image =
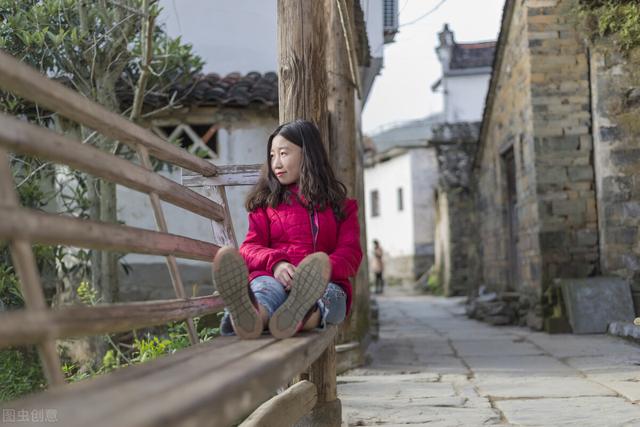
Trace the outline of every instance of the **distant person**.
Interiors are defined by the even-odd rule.
[[[374,246],[372,268],[375,275],[375,293],[379,294],[383,293],[384,283],[383,275],[384,271],[383,256],[383,251],[380,245],[378,239],[372,241]]]
[[[336,178],[317,127],[309,121],[296,120],[277,127],[267,141],[265,172],[248,197],[246,205],[249,215],[249,229],[245,240],[237,251],[233,246],[220,249],[214,259],[214,281],[227,307],[220,326],[222,335],[236,334],[242,338],[258,338],[267,327],[275,338],[287,338],[300,331],[342,322],[350,311],[352,290],[351,277],[356,275],[362,257],[357,200],[347,198],[345,186]]]

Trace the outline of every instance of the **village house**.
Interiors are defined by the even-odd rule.
[[[522,2],[508,0],[505,5],[493,72],[488,93],[472,180],[476,198],[476,224],[479,245],[476,249],[478,276],[477,284],[517,301],[513,307],[501,313],[506,321],[518,321],[536,329],[546,328],[551,331],[569,316],[575,333],[577,313],[585,301],[594,301],[600,307],[616,302],[615,311],[628,320],[631,295],[627,286],[632,285],[636,314],[640,307],[640,247],[637,243],[640,223],[640,151],[637,147],[639,94],[632,84],[638,81],[637,66],[612,44],[604,42],[593,44],[577,32],[570,14],[570,2],[563,0],[530,0]],[[599,283],[591,297],[580,303],[573,301],[572,290],[563,284],[561,296],[557,279],[595,278],[581,281],[582,286]],[[626,285],[626,291],[618,286],[620,280]],[[598,315],[592,309],[590,317]]]
[[[388,279],[411,283],[425,274],[436,262],[447,294],[462,293],[468,282],[459,280],[460,274],[453,277],[451,271],[459,272],[458,265],[451,262],[451,253],[458,253],[454,247],[460,239],[464,239],[465,232],[450,231],[458,223],[450,224],[443,218],[448,217],[446,195],[439,196],[439,182],[446,178],[439,169],[446,146],[461,146],[460,135],[464,136],[464,143],[471,142],[474,147],[490,75],[495,42],[458,43],[453,33],[446,24],[438,35],[439,43],[436,52],[442,66],[442,77],[432,85],[432,90],[442,92],[444,111],[425,118],[394,125],[370,137],[374,148],[369,156],[365,173],[365,193],[369,252],[373,251],[371,241],[378,238],[385,252],[385,275]],[[456,292],[450,291],[451,283],[457,283]],[[453,200],[450,209],[455,209]]]
[[[204,74],[196,77],[193,84],[177,88],[179,93],[186,93],[179,109],[164,111],[147,118],[146,125],[163,137],[180,138],[182,147],[198,153],[218,165],[263,163],[266,157],[265,146],[268,136],[278,126],[277,35],[277,1],[247,0],[210,2],[203,0],[191,1],[188,7],[176,7],[170,0],[161,0],[160,5],[164,8],[157,22],[165,25],[168,34],[192,45],[195,53],[205,61]],[[397,1],[375,2],[355,1],[353,11],[356,27],[356,52],[362,85],[361,99],[356,100],[358,116],[362,109],[375,79],[382,66],[383,44],[392,41],[397,29]],[[165,258],[130,254],[122,260],[133,268],[126,274],[121,271],[121,292],[124,299],[144,300],[164,297],[170,291],[163,282],[167,276]],[[155,224],[150,212],[148,199],[141,194],[118,187],[118,218],[128,225],[154,229]],[[214,231],[210,222],[175,207],[164,204],[169,230],[205,241],[213,241]],[[183,281],[201,295],[212,292],[210,265],[198,261],[180,260]],[[237,242],[242,242],[248,227],[244,201],[250,187],[237,187],[226,190]],[[164,172],[177,182],[183,179],[181,168]],[[215,199],[220,196],[204,187],[198,190]],[[152,99],[147,107],[153,110]]]

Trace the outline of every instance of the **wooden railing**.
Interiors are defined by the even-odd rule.
[[[13,262],[19,278],[26,308],[0,314],[0,349],[18,345],[36,344],[51,390],[13,402],[4,402],[3,407],[21,410],[56,408],[57,420],[64,425],[150,426],[155,425],[228,425],[250,412],[298,375],[306,379],[265,403],[246,421],[245,425],[290,425],[303,416],[322,416],[325,424],[340,424],[340,404],[335,391],[335,327],[320,333],[309,333],[280,341],[267,337],[249,341],[224,336],[199,345],[192,317],[222,311],[223,303],[217,295],[195,298],[186,298],[176,258],[211,261],[219,248],[216,244],[169,233],[160,199],[213,221],[215,241],[236,243],[226,198],[225,186],[254,184],[259,173],[259,165],[216,166],[172,145],[146,130],[42,75],[0,51],[0,87],[130,147],[138,154],[140,166],[58,133],[0,113],[0,240],[9,241]],[[165,256],[176,299],[82,307],[63,307],[52,311],[46,304],[32,248],[34,243],[67,245],[91,249]],[[8,152],[36,157],[63,164],[105,180],[148,194],[157,224],[157,231],[62,216],[20,207],[11,174]],[[123,368],[98,378],[65,385],[56,345],[56,339],[127,331],[187,319],[191,348],[144,364]],[[150,156],[186,169],[183,186],[152,171]],[[218,202],[202,195],[198,188],[217,195]]]

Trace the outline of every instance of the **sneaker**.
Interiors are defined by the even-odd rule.
[[[224,302],[230,314],[232,325],[236,335],[244,339],[258,338],[262,334],[263,326],[256,304],[252,301],[248,281],[248,271],[243,258],[234,247],[228,246],[220,249],[215,256],[213,263],[213,269],[214,283]]]
[[[322,296],[330,278],[331,268],[328,256],[321,251],[308,256],[300,263],[296,269],[289,295],[285,301],[274,313],[269,321],[269,330],[274,337],[281,339],[290,337],[303,327],[306,314]]]

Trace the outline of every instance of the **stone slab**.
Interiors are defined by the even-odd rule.
[[[495,424],[500,423],[500,417],[494,409],[481,408],[428,407],[419,402],[376,402],[358,407],[349,406],[342,409],[348,425],[372,426],[387,425],[419,425],[423,423],[432,426],[475,426]]]
[[[607,365],[606,362],[601,364],[599,368],[587,369],[583,371],[588,379],[611,389],[633,402],[640,402],[640,362],[629,362],[626,364],[615,364],[615,362]]]
[[[570,323],[575,334],[606,333],[609,323],[616,321],[633,321],[635,314],[629,284],[620,278],[610,277],[595,277],[582,279],[559,279]]]
[[[530,343],[516,339],[506,338],[501,338],[497,339],[479,339],[453,340],[452,345],[456,348],[458,355],[462,357],[473,356],[511,356],[534,355],[542,354],[542,350]]]
[[[527,398],[564,397],[599,396],[613,396],[617,394],[609,389],[588,379],[572,377],[492,377],[488,378],[477,378],[474,382],[478,388],[479,393],[484,396],[490,396],[495,399],[500,398],[504,399]]]
[[[632,404],[621,398],[611,397],[579,397],[558,399],[551,398],[543,399],[532,399],[504,400],[495,402],[496,407],[504,414],[508,422],[522,426],[578,426],[582,427],[623,426],[635,426],[640,425],[640,407]]]
[[[452,397],[456,395],[455,389],[451,384],[428,382],[408,381],[396,382],[383,380],[377,381],[372,377],[368,377],[366,382],[358,382],[342,383],[338,385],[338,396],[345,401],[357,401],[361,399],[368,401],[376,400],[407,399],[414,399],[440,397]]]
[[[580,372],[552,357],[544,355],[538,355],[536,356],[496,356],[483,356],[465,357],[466,362],[474,373],[476,377],[488,378],[489,377],[512,377],[535,376],[558,377],[576,377],[580,376]]]
[[[594,335],[590,336],[566,334],[552,335],[541,333],[533,333],[527,339],[540,347],[546,352],[557,358],[592,356],[604,356],[618,354],[622,355],[629,354],[633,354],[638,352],[639,347],[633,343],[627,342],[618,338],[606,335]]]
[[[572,357],[564,359],[567,364],[582,372],[587,375],[594,373],[610,373],[625,372],[629,373],[640,374],[640,346],[635,353],[631,352],[624,354],[611,354],[603,356],[588,356]]]
[[[640,325],[636,325],[632,322],[613,322],[609,324],[608,330],[609,334],[620,337],[632,339],[639,343],[640,343]]]

